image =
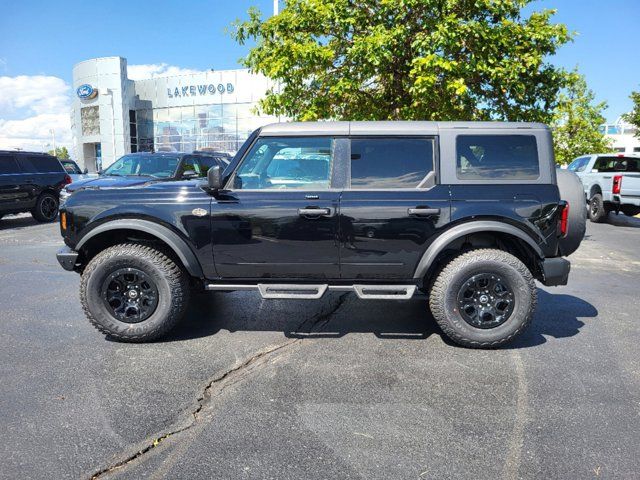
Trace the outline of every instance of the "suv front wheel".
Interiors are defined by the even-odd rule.
[[[161,251],[145,245],[137,244],[120,244],[108,248],[97,254],[88,264],[81,277],[80,296],[84,312],[92,324],[100,331],[119,341],[140,342],[157,339],[173,328],[183,315],[188,304],[189,284],[187,276],[177,264]]]
[[[526,266],[516,257],[506,252],[492,249],[479,249],[462,254],[455,258],[440,271],[431,289],[429,303],[432,314],[444,333],[453,341],[464,346],[476,348],[493,348],[509,342],[527,328],[531,321],[537,300],[537,293],[533,276]]]

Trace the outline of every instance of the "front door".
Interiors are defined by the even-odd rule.
[[[340,191],[331,186],[337,139],[329,137],[308,137],[263,137],[256,140],[228,181],[226,190],[221,191],[213,201],[211,210],[213,255],[218,275],[223,278],[243,279],[294,278],[298,277],[324,279],[339,278],[338,245],[338,207]]]
[[[417,264],[438,230],[449,222],[450,212],[449,186],[437,185],[434,165],[435,139],[428,137],[389,137],[352,138],[351,143],[350,181],[341,198],[340,207],[340,241],[341,275],[344,280],[374,279],[396,281],[412,280]]]

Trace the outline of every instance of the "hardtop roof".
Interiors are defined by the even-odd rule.
[[[431,121],[321,121],[317,122],[292,122],[268,124],[261,128],[260,134],[268,136],[287,135],[380,135],[390,134],[401,135],[436,135],[442,130],[460,129],[477,130],[512,130],[516,129],[541,130],[549,130],[545,124],[529,122],[493,122],[453,121],[449,122]]]

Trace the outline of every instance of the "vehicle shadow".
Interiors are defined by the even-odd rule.
[[[351,333],[370,333],[381,339],[399,339],[424,340],[435,334],[441,336],[448,345],[455,345],[441,331],[429,312],[427,300],[423,297],[404,302],[385,302],[358,300],[351,294],[344,298],[347,314],[333,312],[340,299],[334,299],[329,308],[323,301],[323,309],[309,313],[309,307],[303,308],[302,301],[280,301],[272,308],[268,307],[270,300],[264,301],[246,298],[249,293],[240,294],[247,300],[239,302],[238,296],[221,293],[212,295],[199,295],[194,298],[185,318],[162,342],[181,341],[213,335],[221,330],[234,331],[280,331],[288,338],[316,338],[337,339]],[[564,294],[552,294],[538,288],[538,307],[531,326],[516,341],[502,348],[528,348],[545,343],[548,337],[559,339],[575,336],[585,324],[580,318],[592,318],[598,315],[597,309],[589,303],[575,296]],[[231,306],[241,303],[245,306],[237,311]],[[260,308],[250,308],[253,303]],[[351,308],[358,302],[358,308]]]
[[[25,228],[45,224],[38,222],[29,214],[24,215],[22,214],[19,215],[9,215],[5,216],[0,219],[0,231],[4,230]]]
[[[635,217],[631,217],[621,213],[617,215],[614,213],[609,213],[605,221],[605,223],[619,227],[623,227],[640,228],[640,218]]]

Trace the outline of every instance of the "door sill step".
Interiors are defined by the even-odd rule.
[[[403,300],[412,298],[416,291],[416,285],[339,285],[317,284],[261,284],[206,284],[206,290],[215,291],[230,291],[257,290],[263,299],[319,299],[325,294],[327,290],[353,292],[361,299]]]

